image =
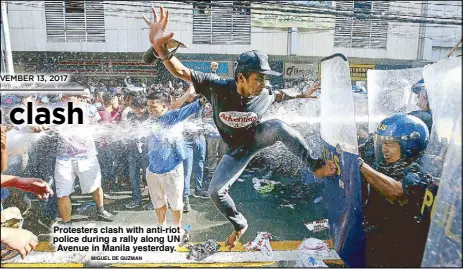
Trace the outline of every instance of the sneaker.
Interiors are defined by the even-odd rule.
[[[98,211],[96,215],[98,220],[107,221],[113,221],[114,219],[114,215],[105,210],[101,211]]]
[[[187,213],[192,210],[190,203],[189,204],[189,199],[188,197],[184,197],[183,202],[184,204],[183,209],[183,213]]]
[[[154,207],[152,203],[151,202],[149,203],[144,206],[144,210],[154,210]]]
[[[38,222],[39,224],[51,232],[53,231],[52,227],[58,224],[58,221],[55,219],[39,219]]]
[[[200,190],[202,191],[195,191],[193,195],[193,197],[198,198],[208,199],[209,197],[208,192],[206,191]]]
[[[125,205],[125,206],[127,209],[131,209],[141,206],[141,202],[134,201],[132,200],[131,202]]]

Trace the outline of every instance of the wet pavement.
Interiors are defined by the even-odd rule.
[[[274,241],[301,240],[310,237],[327,240],[329,236],[327,231],[312,233],[305,227],[303,223],[327,218],[326,202],[314,203],[315,199],[324,193],[321,184],[314,184],[307,186],[301,184],[294,184],[297,178],[280,177],[276,176],[270,177],[265,177],[266,173],[255,168],[246,170],[241,176],[242,182],[236,181],[232,187],[230,193],[241,213],[247,218],[249,227],[247,231],[240,241],[245,242],[252,241],[258,232],[268,232],[272,234]],[[232,226],[217,210],[210,200],[191,196],[189,201],[193,210],[183,215],[183,225],[189,224],[192,228],[192,241],[201,242],[211,238],[223,242],[233,230]],[[130,202],[131,193],[126,187],[126,190],[108,194],[110,199],[105,198],[105,208],[115,215],[115,221],[110,224],[123,226],[135,224],[154,226],[156,222],[155,212],[151,210],[145,210],[143,206],[132,209],[126,209],[125,205]],[[92,201],[91,195],[72,195],[73,211],[73,222],[81,224],[88,224],[96,221],[93,217],[78,215],[75,211],[84,203]],[[261,194],[254,189],[252,181],[254,177],[261,179],[263,178],[281,182],[281,185],[276,185],[271,193]],[[24,228],[43,236],[47,235],[47,230],[38,225],[32,216],[25,221]],[[144,190],[143,205],[149,202],[148,192]],[[168,224],[173,222],[169,211],[167,218]],[[303,194],[295,198],[296,189]],[[281,205],[294,205],[291,207],[285,207]],[[34,205],[40,202],[32,200]]]
[[[326,202],[313,203],[315,199],[323,194],[323,184],[303,185],[300,179],[296,178],[273,176],[269,177],[268,171],[263,171],[258,168],[247,168],[240,178],[244,181],[236,181],[230,191],[238,208],[248,220],[249,228],[240,241],[243,244],[253,240],[258,232],[269,232],[272,236],[272,246],[280,246],[280,249],[275,250],[276,258],[271,261],[267,260],[258,252],[247,252],[241,247],[234,252],[223,252],[224,249],[206,262],[211,263],[230,263],[244,262],[243,267],[251,266],[251,262],[258,262],[257,266],[271,267],[276,266],[294,266],[294,260],[301,256],[293,251],[285,251],[296,249],[300,241],[310,237],[325,240],[329,239],[328,229],[317,233],[310,232],[303,223],[327,218]],[[210,199],[196,198],[191,195],[190,200],[192,210],[183,215],[183,226],[188,224],[192,226],[191,237],[191,242],[203,242],[209,239],[214,239],[219,242],[223,242],[232,231],[232,226],[216,209]],[[115,221],[109,224],[122,226],[135,225],[155,226],[156,222],[155,212],[151,210],[145,210],[143,206],[133,209],[126,209],[125,205],[130,202],[131,193],[125,186],[125,190],[109,194],[109,199],[105,199],[105,208],[115,214]],[[93,217],[76,214],[77,208],[92,200],[90,195],[74,194],[72,198],[73,208],[73,221],[80,226],[97,222]],[[24,227],[39,235],[39,240],[43,243],[49,240],[49,232],[32,219],[32,215],[25,220]],[[261,194],[254,188],[252,180],[254,177],[277,181],[283,183],[274,185],[273,190],[266,194]],[[48,259],[61,259],[57,256],[63,253],[40,254],[36,253],[27,260],[32,263],[36,258],[38,263],[42,263]],[[154,261],[164,264],[184,262],[188,262],[184,256],[188,253],[181,252],[166,260],[160,258]],[[66,258],[68,263],[77,263],[82,257],[75,256]],[[143,205],[148,204],[148,193],[145,189],[143,193]],[[167,219],[168,224],[173,222],[169,211]],[[33,205],[37,205],[39,201],[33,200]],[[51,254],[54,258],[46,257]],[[280,205],[291,205],[286,207]]]

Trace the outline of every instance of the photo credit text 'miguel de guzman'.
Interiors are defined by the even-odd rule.
[[[86,252],[89,256],[90,261],[107,261],[113,263],[119,261],[146,261],[153,252],[158,252],[167,255],[172,255],[181,241],[181,230],[179,227],[135,225],[129,226],[98,226],[94,225],[78,226],[73,225],[68,227],[60,226],[54,226],[53,229],[52,245],[57,252],[74,253],[81,252]]]

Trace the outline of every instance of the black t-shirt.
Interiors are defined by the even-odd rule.
[[[248,149],[254,140],[255,128],[263,115],[275,100],[275,95],[271,93],[265,88],[259,96],[246,98],[241,96],[237,90],[237,84],[233,78],[221,78],[215,74],[198,72],[199,71],[190,70],[194,87],[197,93],[203,94],[213,107],[213,118],[221,136],[225,143],[227,143],[230,149],[229,153],[233,155],[234,150],[239,152],[243,149]]]

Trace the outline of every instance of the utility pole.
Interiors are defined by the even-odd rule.
[[[420,22],[419,27],[419,40],[417,54],[417,59],[419,60],[423,60],[426,40],[425,39],[426,31],[427,33],[426,25]],[[428,5],[428,1],[423,1],[421,8],[421,18],[423,19],[427,17]]]
[[[447,55],[446,58],[450,57],[453,53],[458,47],[462,42],[463,38],[462,37],[459,41],[452,49]]]
[[[1,12],[2,28],[3,32],[2,41],[3,42],[2,46],[2,50],[5,54],[6,64],[6,70],[5,74],[14,75],[14,70],[12,54],[11,48],[11,44],[7,14],[7,5],[6,1],[1,1]]]

